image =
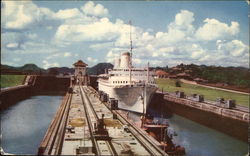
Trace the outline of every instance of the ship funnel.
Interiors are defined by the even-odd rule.
[[[131,57],[130,59],[130,53],[128,52],[126,52],[122,54],[120,64],[120,68],[129,68],[130,67],[130,63],[131,59],[130,61]]]
[[[116,58],[114,64],[114,68],[120,68],[120,64],[121,60],[120,58]]]

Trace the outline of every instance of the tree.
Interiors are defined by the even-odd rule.
[[[177,87],[181,87],[181,83],[178,79],[175,83],[176,88]]]

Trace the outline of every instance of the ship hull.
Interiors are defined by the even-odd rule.
[[[109,96],[109,98],[114,98],[118,100],[118,106],[120,109],[127,110],[140,113],[146,113],[147,107],[151,100],[153,95],[157,89],[155,86],[146,85],[144,86],[124,86],[116,87],[110,86],[104,83],[100,83],[100,81],[98,86],[100,91],[102,91],[108,94]]]

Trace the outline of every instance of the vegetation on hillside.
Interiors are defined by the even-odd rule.
[[[171,74],[176,74],[184,72],[188,73],[193,79],[196,78],[201,78],[205,80],[208,80],[209,83],[221,83],[236,86],[242,88],[250,88],[250,70],[249,68],[239,67],[227,67],[199,65],[191,64],[187,65],[183,64],[180,64],[173,68],[174,67],[170,68],[168,66],[164,67],[156,67],[153,69],[160,69],[165,71]],[[60,73],[62,74],[67,73],[71,73],[71,75],[74,71],[74,68],[62,67],[53,67],[46,70],[39,67],[34,64],[25,64],[24,66],[18,67],[14,67],[6,65],[1,65],[1,73],[12,71],[19,72],[25,74],[34,74],[32,73],[41,74],[39,73],[47,74],[52,72],[52,73],[56,74]],[[87,69],[87,73],[90,75],[97,75],[105,73],[105,70],[113,68],[113,65],[109,63],[100,63],[92,67],[88,68]],[[180,70],[174,70],[174,68],[178,68]]]
[[[206,80],[210,83],[224,83],[230,85],[232,85],[243,88],[250,88],[250,70],[249,68],[239,67],[231,67],[211,66],[190,64],[188,65],[182,64],[175,66],[180,70],[175,70],[172,68],[168,68],[168,66],[164,67],[156,67],[156,69],[160,69],[173,74],[177,74],[181,72],[186,72],[191,75],[192,78],[201,78]]]
[[[236,103],[242,105],[249,106],[249,96],[247,95],[225,91],[214,89],[204,87],[190,84],[188,84],[181,82],[181,87],[176,87],[176,81],[178,80],[168,79],[156,79],[159,89],[163,89],[165,91],[169,92],[182,91],[187,95],[195,94],[199,94],[204,95],[204,98],[208,100],[215,101],[216,101],[216,98],[221,97],[222,97],[227,100],[228,99],[232,99],[236,100]]]
[[[105,70],[112,69],[113,67],[113,65],[109,63],[98,63],[98,64],[90,68],[88,68],[87,73],[90,75],[95,75],[104,74],[105,72]]]
[[[45,74],[49,74],[54,75],[68,73],[73,74],[74,72],[74,68],[62,67],[53,67],[49,68],[46,70],[39,67],[34,64],[25,64],[24,66],[18,67],[14,67],[6,65],[1,65],[1,73],[9,73],[19,72],[21,75],[21,73],[25,73],[34,74],[32,73],[41,74],[39,73]],[[94,66],[89,68],[88,66],[87,71],[87,73],[90,75],[95,75],[104,74],[106,69],[107,70],[113,68],[113,65],[109,63],[98,63],[98,64]]]
[[[10,87],[14,86],[21,85],[25,77],[25,75],[1,75],[1,88]]]
[[[20,67],[16,67],[5,65],[1,65],[1,73],[21,73],[19,74],[25,73],[23,74],[28,73],[32,74],[37,73],[45,73],[46,71],[45,69],[41,68],[34,64],[26,64]]]

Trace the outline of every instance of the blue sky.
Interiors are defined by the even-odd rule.
[[[46,68],[57,66],[64,66],[71,67],[74,62],[80,59],[92,66],[100,62],[111,62],[122,53],[129,50],[129,26],[128,21],[132,20],[132,35],[134,48],[133,53],[133,61],[136,66],[143,66],[150,62],[151,66],[174,66],[181,63],[189,64],[190,63],[223,66],[249,66],[249,22],[248,11],[249,7],[246,1],[207,1],[207,2],[195,1],[97,1],[2,1],[1,10],[1,63],[16,66],[21,66],[27,63],[34,63],[41,67]]]

